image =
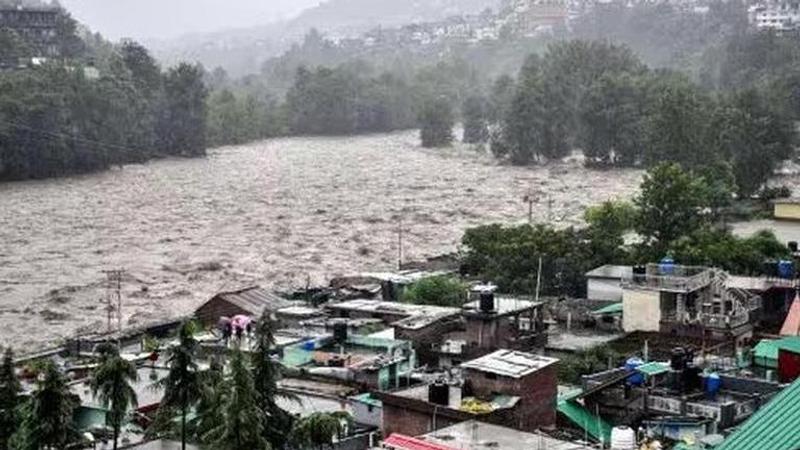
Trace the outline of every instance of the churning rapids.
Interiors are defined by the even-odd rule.
[[[456,251],[466,227],[498,221],[511,223],[527,221],[526,193],[531,192],[540,199],[534,209],[534,220],[552,220],[565,225],[580,223],[584,207],[612,198],[632,196],[642,176],[640,171],[591,172],[575,161],[534,168],[505,167],[463,145],[443,151],[418,149],[416,132],[401,133],[345,138],[288,138],[210,151],[207,158],[192,160],[163,160],[87,176],[0,185],[0,345],[10,345],[25,353],[81,332],[106,330],[106,310],[102,300],[109,294],[104,270],[123,267],[123,325],[132,327],[189,313],[215,292],[254,285],[297,287],[353,272],[393,270],[396,266],[398,225],[405,229],[404,252],[410,260]]]

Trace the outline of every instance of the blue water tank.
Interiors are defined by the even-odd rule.
[[[661,275],[670,275],[674,274],[675,268],[675,260],[669,257],[664,257],[659,263],[659,271]]]
[[[722,381],[717,373],[712,373],[706,377],[705,384],[705,390],[706,396],[710,399],[714,399],[717,395],[721,389],[722,385]]]
[[[316,344],[314,340],[310,340],[303,343],[302,348],[303,350],[308,351],[314,351],[316,347]]]
[[[782,260],[778,264],[778,274],[780,278],[786,279],[790,279],[794,278],[795,270],[794,261]]]
[[[633,374],[627,378],[626,382],[630,385],[637,386],[641,386],[644,382],[644,375],[638,371]],[[627,360],[625,364],[625,368],[629,370],[634,370],[643,365],[644,363],[640,358],[636,357],[632,357]]]

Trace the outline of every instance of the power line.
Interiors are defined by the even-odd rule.
[[[44,130],[33,127],[28,125],[4,120],[0,120],[0,124],[1,124],[46,136],[53,138],[76,141],[107,148],[121,150],[130,154],[140,154],[143,152],[149,152],[149,150],[94,140],[80,137],[64,133]]]

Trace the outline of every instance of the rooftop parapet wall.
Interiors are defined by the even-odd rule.
[[[648,264],[646,267],[646,273],[640,274],[634,273],[631,279],[623,281],[623,286],[632,288],[685,293],[695,291],[709,286],[713,280],[714,270],[706,267],[673,265],[667,267],[657,264]]]

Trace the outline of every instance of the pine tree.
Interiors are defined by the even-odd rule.
[[[182,449],[185,450],[187,438],[187,416],[191,408],[199,401],[201,394],[200,372],[195,361],[198,343],[194,336],[196,328],[195,322],[188,321],[179,328],[178,344],[167,350],[169,370],[167,377],[160,381],[159,385],[164,389],[164,395],[159,410],[158,423],[170,423],[176,412],[182,420],[180,429]]]
[[[16,430],[19,423],[17,408],[19,405],[19,395],[21,388],[18,378],[16,377],[13,360],[13,350],[9,347],[5,351],[0,369],[0,449],[4,449],[8,448],[8,442],[10,438]]]
[[[222,404],[223,416],[223,423],[216,429],[212,431],[213,439],[212,448],[220,450],[234,450],[245,449],[262,450],[271,448],[270,443],[262,436],[266,417],[259,407],[256,401],[256,394],[253,376],[246,363],[245,357],[240,350],[235,350],[231,358],[231,372],[230,379],[226,380],[228,396]]]
[[[269,441],[273,448],[283,448],[286,441],[287,430],[291,429],[293,420],[292,416],[277,405],[276,398],[281,397],[289,399],[295,399],[290,395],[279,392],[277,383],[281,376],[280,365],[271,355],[275,345],[274,333],[275,325],[268,311],[265,311],[257,324],[255,332],[256,336],[256,345],[252,355],[253,369],[258,405],[267,421],[264,430],[264,436]]]
[[[135,365],[121,357],[116,346],[109,345],[103,354],[99,366],[95,369],[90,383],[93,394],[108,411],[107,416],[107,424],[113,428],[114,450],[117,449],[120,430],[129,408],[137,406],[137,395],[131,384],[136,381],[138,377]]]
[[[12,438],[12,448],[23,450],[39,450],[43,448],[65,448],[76,434],[72,426],[73,414],[78,402],[69,390],[66,379],[52,363],[48,362],[44,366],[42,375],[33,394],[23,410],[23,418],[20,428]]]

